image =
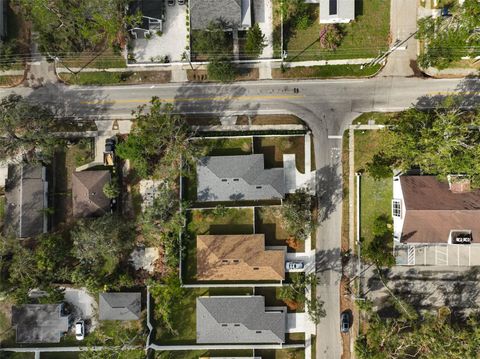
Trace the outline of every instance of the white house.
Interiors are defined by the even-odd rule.
[[[355,16],[355,0],[306,0],[307,3],[319,3],[320,13],[319,22],[324,24],[335,23],[348,23],[354,20]]]

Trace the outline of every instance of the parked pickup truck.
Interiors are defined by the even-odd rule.
[[[109,138],[105,140],[104,160],[104,164],[107,166],[112,166],[114,165],[115,155],[115,146],[116,142],[114,138]]]

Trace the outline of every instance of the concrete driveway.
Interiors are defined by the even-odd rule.
[[[186,50],[187,40],[186,13],[187,5],[178,5],[176,2],[175,6],[166,6],[166,20],[163,26],[163,34],[160,36],[154,33],[150,39],[141,39],[133,40],[135,58],[138,63],[158,62],[160,57],[168,56],[171,62],[178,62],[182,60],[182,55]]]
[[[254,22],[259,24],[261,30],[265,37],[265,41],[267,45],[260,56],[260,58],[264,59],[268,59],[273,58],[273,13],[272,0],[253,0],[254,10]]]
[[[75,320],[81,319],[86,320],[91,320],[91,326],[94,327],[96,326],[95,314],[97,310],[97,303],[94,297],[89,294],[86,289],[65,288],[65,292],[64,297],[66,302],[70,304],[73,308],[74,312]]]

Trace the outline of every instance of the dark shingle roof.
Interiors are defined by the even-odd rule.
[[[261,200],[280,199],[284,197],[285,191],[285,185],[284,172],[283,168],[264,169],[264,154],[254,154],[252,155],[226,156],[201,157],[197,165],[197,199],[202,202],[209,201]]]
[[[68,316],[61,316],[62,304],[29,304],[12,308],[12,326],[16,326],[16,339],[17,343],[60,343],[61,335],[68,331]]]
[[[13,230],[16,235],[22,238],[35,236],[44,232],[45,214],[43,211],[47,206],[47,200],[45,195],[47,188],[47,183],[44,179],[44,167],[40,165],[32,165],[23,164],[19,165],[8,165],[8,177],[6,185],[6,200],[7,204],[6,211],[6,230]]]
[[[73,213],[76,218],[95,216],[102,216],[110,209],[110,199],[107,198],[103,192],[103,186],[111,181],[111,173],[107,170],[93,171],[74,172],[72,178]]]
[[[399,176],[405,205],[405,216],[402,231],[402,241],[410,243],[447,243],[451,230],[472,230],[472,242],[477,244],[480,240],[480,190],[462,193],[454,193],[450,191],[448,183],[441,182],[434,176]]]
[[[197,326],[197,343],[202,344],[218,344],[227,343],[231,344],[250,343],[281,343],[285,342],[286,320],[287,307],[284,307],[270,311],[266,311],[264,297],[260,296],[220,296],[216,297],[203,297],[197,298],[196,310]]]
[[[118,293],[100,293],[99,298],[99,320],[137,320],[140,318],[141,308],[141,293],[133,293],[122,292]]]

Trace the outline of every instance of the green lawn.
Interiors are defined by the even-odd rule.
[[[204,210],[192,210],[187,213],[187,233],[183,244],[185,248],[184,267],[185,271],[184,276],[186,281],[195,281],[196,277],[196,236],[200,234],[253,234],[253,209],[249,208],[244,208],[240,209],[234,208],[225,208],[222,213],[214,209]]]
[[[280,69],[272,69],[272,77],[276,79],[301,78],[321,78],[344,77],[366,77],[375,75],[379,70],[381,66],[379,65],[367,66],[362,69],[360,65],[326,65],[324,66],[299,67],[287,68],[283,71]]]
[[[3,75],[1,76],[0,77],[0,86],[6,86],[4,87],[14,86],[20,83],[24,76],[22,75]]]
[[[248,358],[252,357],[252,350],[200,350],[196,351],[175,351],[155,352],[153,359],[197,359],[203,357],[244,357]]]
[[[374,112],[370,112],[368,113],[364,113],[362,114],[353,121],[353,124],[368,124],[369,119],[370,120],[374,120],[376,125],[377,124],[385,124],[389,119],[393,118],[398,114],[396,113],[390,113]]]
[[[289,312],[304,312],[304,302],[291,302],[280,299],[280,295],[281,287],[255,287],[255,295],[260,295],[265,297],[265,306],[286,306]]]
[[[381,215],[391,216],[391,201],[393,193],[393,185],[391,177],[386,179],[375,180],[367,174],[363,174],[361,178],[360,197],[360,205],[361,237],[367,241],[372,238],[372,227],[375,219]],[[380,131],[355,131],[355,170],[364,169],[366,164],[372,159],[372,157],[378,150],[382,132]]]
[[[185,289],[185,293],[178,308],[183,308],[173,316],[174,321],[173,326],[177,333],[175,334],[170,333],[157,326],[156,330],[155,343],[158,344],[194,344],[196,341],[196,298],[202,296],[235,295],[249,295],[253,294],[253,290],[250,288],[190,288]]]
[[[296,167],[299,172],[304,173],[305,171],[305,147],[304,136],[279,136],[275,137],[254,137],[254,153],[263,153],[265,160],[265,167],[268,168],[283,167],[283,154],[296,154]]]
[[[260,357],[263,359],[305,359],[305,350],[302,348],[295,348],[293,349],[270,350],[264,349],[260,349],[255,351],[256,356]]]
[[[140,71],[136,72],[130,71],[108,72],[104,71],[99,72],[82,72],[77,74],[65,73],[61,73],[60,76],[66,83],[74,85],[96,85],[129,84],[154,83],[166,83],[171,81],[171,71]]]
[[[76,67],[82,67],[103,69],[110,68],[126,68],[126,61],[121,53],[116,53],[112,50],[106,50],[100,54],[98,53],[86,52],[77,54],[73,56],[67,56],[61,58],[60,65],[67,66],[71,68]]]
[[[252,137],[240,137],[238,138],[208,138],[202,139],[197,142],[199,146],[206,149],[206,156],[222,156],[243,155],[252,154]]]
[[[261,233],[265,234],[265,242],[267,246],[283,246],[288,245],[287,250],[290,252],[303,252],[305,248],[305,241],[286,241],[290,238],[288,234],[281,225],[281,216],[278,212],[278,207],[268,206],[270,207],[255,207],[255,216],[256,226],[255,224],[256,233]]]
[[[289,38],[285,39],[285,47],[288,53],[287,61],[303,61],[307,60],[365,58],[375,57],[382,51],[388,50],[388,41],[390,29],[389,19],[390,17],[390,2],[385,0],[356,0],[355,8],[356,16],[354,21],[348,24],[342,26],[345,35],[340,46],[334,51],[323,49],[320,47],[319,36],[322,26],[318,21],[318,16],[319,8],[318,4],[311,4],[311,12],[315,14],[315,20],[311,26],[304,30],[295,29]]]

